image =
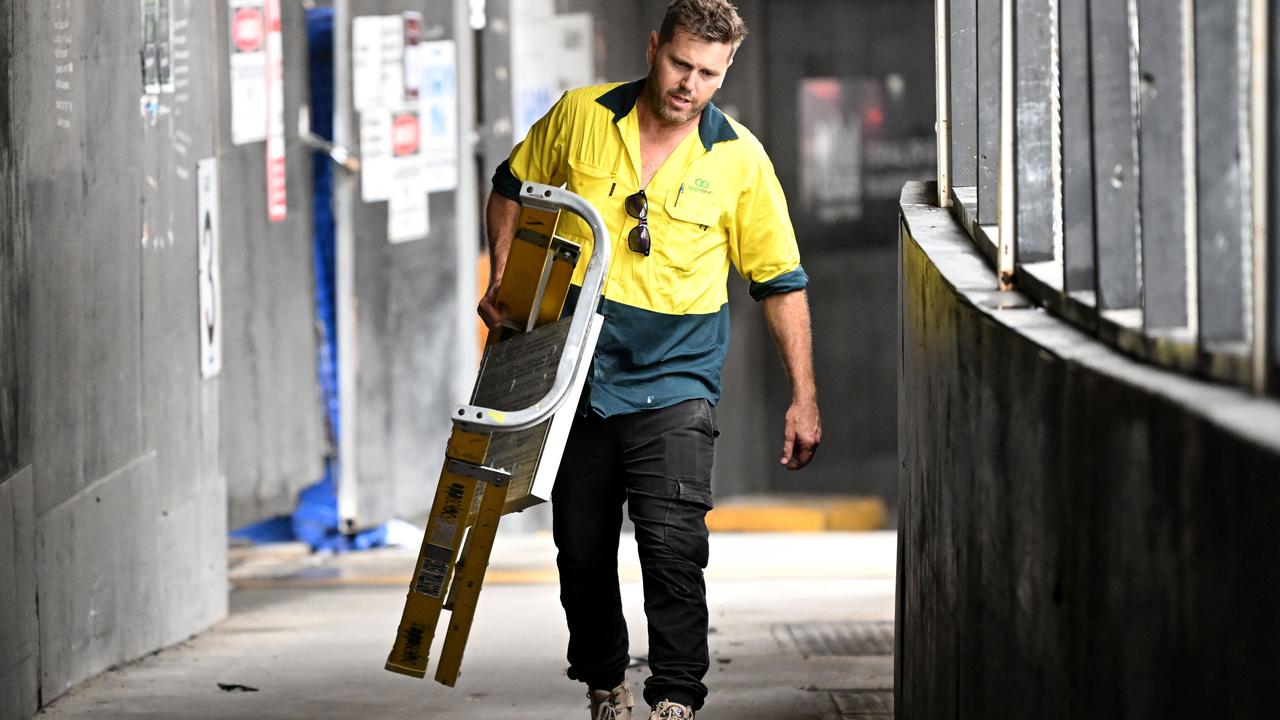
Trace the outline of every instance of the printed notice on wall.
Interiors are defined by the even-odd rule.
[[[227,0],[230,17],[230,84],[232,88],[232,141],[238,145],[266,140],[266,24],[263,0]]]
[[[352,20],[352,55],[353,105],[359,116],[359,136],[361,159],[361,197],[364,202],[388,201],[388,241],[395,243],[424,239],[429,232],[428,193],[428,158],[432,142],[439,141],[428,133],[457,132],[453,128],[432,126],[430,113],[443,101],[439,98],[426,99],[432,94],[426,84],[433,43],[422,43],[422,14],[410,12],[398,15],[360,16]],[[451,163],[455,166],[452,183],[456,186],[456,149]],[[448,177],[437,177],[437,184],[448,183]],[[456,123],[451,112],[445,122]]]
[[[396,243],[426,238],[429,228],[427,197],[423,171],[420,118],[416,111],[402,111],[393,114],[391,126],[392,150],[392,177],[388,207],[388,241]]]
[[[221,348],[221,296],[219,258],[217,163],[215,157],[197,161],[198,202],[197,207],[199,326],[200,340],[199,344],[201,372],[204,379],[219,375],[222,363]]]
[[[422,150],[424,165],[424,181],[428,192],[454,190],[458,184],[458,154],[456,48],[453,40],[422,43],[420,47],[420,112],[423,124]]]
[[[387,200],[391,195],[392,168],[391,137],[391,112],[379,108],[360,113],[359,136],[361,159],[361,188],[362,200],[367,203]]]
[[[379,16],[360,16],[353,19],[351,39],[353,68],[352,75],[353,107],[359,113],[364,113],[375,108],[382,106],[381,69],[381,29],[384,18]]]
[[[285,146],[284,129],[283,57],[280,0],[266,0],[265,8],[267,85],[266,111],[268,126],[266,151],[268,217],[272,223],[284,220],[287,214]]]
[[[232,143],[239,145],[265,140],[267,136],[267,69],[264,0],[229,0],[230,56],[230,86],[232,121]]]

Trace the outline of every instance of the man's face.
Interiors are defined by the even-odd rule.
[[[648,50],[649,73],[645,89],[650,109],[660,119],[671,124],[684,124],[696,119],[719,87],[732,60],[734,48],[731,44],[703,41],[677,25],[670,41],[659,45],[657,32],[650,35]]]

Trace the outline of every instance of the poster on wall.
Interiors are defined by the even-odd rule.
[[[265,10],[267,86],[266,98],[267,132],[266,143],[267,195],[268,215],[270,222],[283,221],[287,216],[286,171],[284,125],[283,55],[280,0],[266,0]]]
[[[421,133],[421,122],[418,112],[409,110],[393,113],[391,126],[392,148],[392,181],[391,193],[388,199],[388,240],[393,243],[404,242],[426,238],[429,230],[429,220],[422,154]]]
[[[229,0],[229,45],[231,113],[232,117],[231,130],[233,144],[240,145],[266,140],[267,134],[267,68],[264,0]]]
[[[420,112],[423,124],[423,141],[424,180],[428,192],[455,190],[458,184],[458,155],[456,46],[452,40],[422,43],[420,53]]]
[[[361,198],[365,202],[388,202],[387,237],[389,242],[396,243],[424,239],[429,233],[427,156],[437,138],[426,133],[448,132],[430,124],[430,112],[439,99],[430,98],[424,83],[433,43],[422,43],[423,21],[420,13],[408,12],[403,14],[355,17],[352,23],[352,57],[353,105],[359,116],[359,135],[361,158]],[[437,178],[439,184],[447,183],[447,178]]]
[[[207,158],[197,162],[197,208],[199,327],[199,346],[201,374],[206,379],[219,375],[222,363],[221,338],[221,293],[219,259],[218,186],[216,158]]]

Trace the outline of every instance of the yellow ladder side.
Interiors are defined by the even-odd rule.
[[[497,302],[505,307],[507,314],[504,324],[521,332],[527,332],[530,320],[534,315],[539,292],[545,285],[551,245],[559,213],[524,206],[519,213],[515,235],[511,243],[504,269]]]
[[[579,245],[563,238],[555,237],[551,246],[552,260],[545,289],[538,310],[534,326],[538,327],[555,322],[560,319],[567,297],[571,281],[581,250]]]
[[[474,617],[484,578],[489,562],[508,487],[507,477],[494,477],[485,484],[480,510],[468,536],[465,562],[460,564],[457,578],[451,591],[450,620],[435,677],[436,681],[451,687],[455,685],[460,672],[460,665]]]
[[[430,647],[449,586],[464,531],[468,512],[477,491],[477,480],[450,470],[450,458],[461,462],[481,461],[488,446],[489,434],[469,433],[455,429],[450,439],[448,456],[440,477],[414,574],[411,580],[395,641],[385,666],[386,670],[420,678],[425,677]]]

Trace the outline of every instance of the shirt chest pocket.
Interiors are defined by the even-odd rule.
[[[688,193],[673,193],[663,207],[669,219],[661,229],[652,226],[652,208],[650,222],[653,235],[653,252],[659,254],[674,268],[691,272],[697,269],[706,260],[723,256],[727,252],[720,226],[721,209],[713,203],[692,196]]]
[[[613,173],[584,161],[570,157],[568,165],[568,177],[566,185],[567,189],[583,197],[603,213],[615,180]],[[591,233],[587,224],[571,212],[563,212],[556,232],[567,237],[572,236],[579,240],[591,238]]]

